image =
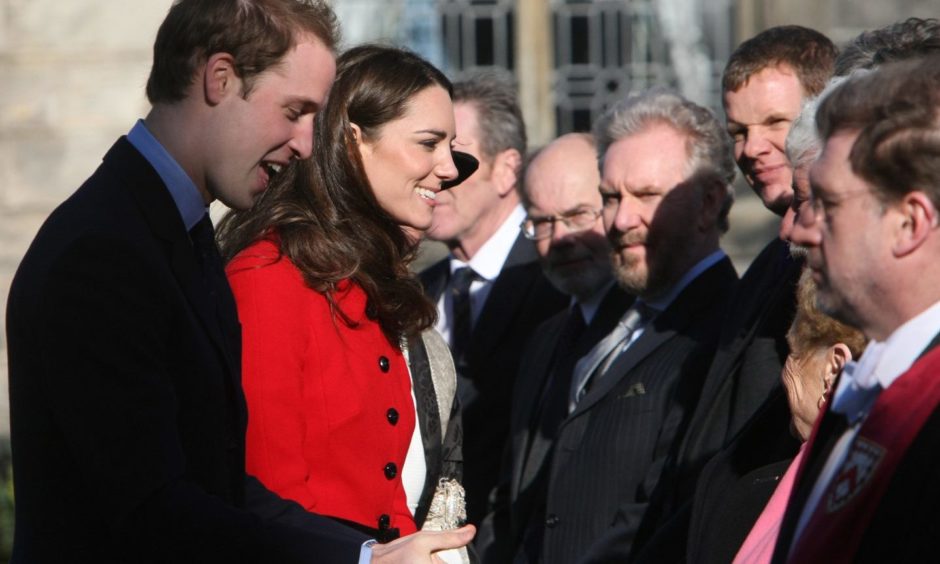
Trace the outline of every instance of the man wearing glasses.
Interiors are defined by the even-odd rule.
[[[595,143],[591,135],[575,133],[561,136],[531,157],[523,173],[520,194],[527,215],[521,226],[524,237],[534,241],[544,274],[556,288],[571,299],[569,307],[550,318],[534,331],[523,353],[513,395],[509,459],[505,459],[492,513],[483,530],[494,535],[489,543],[480,543],[486,562],[509,562],[519,553],[526,554],[526,561],[534,561],[540,548],[545,519],[545,494],[555,432],[567,413],[570,381],[575,362],[611,331],[634,298],[614,284],[609,257],[610,250],[601,219],[601,198],[597,188],[599,181]]]

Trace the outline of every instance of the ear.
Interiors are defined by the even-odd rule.
[[[206,101],[211,105],[217,105],[227,96],[241,94],[242,83],[235,70],[234,59],[229,53],[215,53],[209,57],[204,65],[203,84]]]
[[[848,346],[843,343],[837,343],[830,347],[827,358],[825,380],[834,380],[836,376],[840,373],[847,363],[854,358]]]
[[[350,126],[352,141],[358,148],[360,150],[360,154],[370,150],[370,145],[364,141],[364,138],[360,127],[354,123],[350,122]]]
[[[495,156],[493,160],[492,171],[492,178],[497,189],[498,193],[501,198],[509,194],[514,192],[522,162],[522,155],[515,149],[506,149]]]
[[[900,202],[891,206],[893,212],[900,214],[900,222],[892,249],[894,256],[901,257],[908,255],[920,247],[927,239],[931,231],[938,226],[938,212],[930,198],[922,191],[912,191],[902,197]]]
[[[702,184],[702,207],[699,226],[702,231],[706,231],[716,226],[720,214],[727,194],[726,188],[722,181],[717,177],[712,176],[704,180]]]

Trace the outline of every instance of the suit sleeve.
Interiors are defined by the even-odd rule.
[[[174,387],[181,368],[172,364],[178,356],[167,350],[174,325],[184,313],[168,306],[167,288],[154,278],[153,268],[139,249],[114,237],[83,236],[55,262],[43,299],[40,331],[46,337],[43,386],[50,408],[78,466],[60,471],[78,473],[93,495],[95,512],[108,518],[108,534],[117,546],[166,556],[166,561],[215,561],[250,562],[268,558],[286,562],[305,561],[315,550],[355,558],[359,546],[326,530],[303,529],[264,522],[259,516],[234,507],[186,478],[187,466],[176,416],[183,407]],[[206,396],[205,402],[225,402],[225,398]]]
[[[268,261],[257,264],[236,259],[228,268],[230,284],[238,306],[243,338],[242,377],[249,415],[246,443],[246,470],[279,495],[295,501],[311,512],[317,503],[315,484],[309,483],[305,439],[309,431],[306,427],[313,419],[307,416],[313,407],[305,404],[305,382],[308,373],[316,370],[317,362],[315,351],[310,349],[311,335],[315,330],[311,325],[311,302],[322,298],[304,285],[300,275],[286,259],[272,264]]]

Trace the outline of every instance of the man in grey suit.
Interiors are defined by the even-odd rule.
[[[467,493],[468,521],[477,525],[486,513],[488,494],[496,485],[502,453],[508,433],[511,392],[524,342],[538,324],[565,306],[567,299],[550,285],[541,272],[535,247],[518,229],[525,216],[515,187],[526,148],[525,127],[512,84],[498,75],[485,73],[473,75],[454,85],[456,132],[455,147],[479,160],[479,169],[460,185],[439,194],[435,204],[429,238],[447,243],[451,255],[420,273],[426,291],[438,304],[439,317],[437,328],[450,344],[458,374],[458,390],[463,416],[464,485]]]
[[[665,462],[685,430],[716,343],[716,326],[737,276],[719,244],[731,205],[734,164],[730,141],[712,112],[667,91],[650,91],[624,98],[604,114],[595,126],[600,162],[603,223],[611,244],[614,275],[622,288],[638,297],[613,330],[576,364],[569,390],[569,415],[559,426],[549,478],[541,562],[560,563],[581,559],[604,562],[625,558]]]
[[[544,273],[555,287],[570,298],[570,306],[547,320],[534,331],[524,351],[513,394],[510,439],[491,513],[485,521],[477,542],[485,562],[511,561],[518,551],[524,560],[539,553],[544,525],[547,476],[557,427],[567,414],[568,392],[575,362],[611,331],[634,298],[614,284],[609,257],[610,249],[602,222],[596,147],[591,134],[575,133],[560,137],[531,157],[524,171],[520,195],[527,213],[523,228],[524,235],[535,242]],[[486,534],[492,535],[492,541],[486,542]]]

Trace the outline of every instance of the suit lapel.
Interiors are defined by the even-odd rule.
[[[537,389],[541,402],[550,398],[544,397],[543,388],[551,377],[559,377],[559,373],[549,374],[549,370],[573,370],[572,362],[588,353],[592,347],[612,330],[626,310],[632,305],[634,298],[615,285],[608,290],[592,320],[565,359],[556,359],[552,366],[548,365],[565,322],[566,316],[559,316],[559,321],[553,325],[553,338],[537,351],[544,359],[541,370],[537,374],[543,377],[540,382],[527,385],[524,393],[534,393]],[[521,450],[513,450],[518,462],[512,466],[514,470],[513,480],[514,492],[520,491],[534,477],[553,447],[554,440],[545,440],[539,432],[539,421],[534,419],[533,408],[540,406],[535,402],[526,402],[527,409],[521,414],[528,429],[520,443]],[[520,378],[526,376],[534,380],[533,376],[520,374]]]
[[[420,273],[419,277],[424,287],[425,293],[436,303],[443,294],[447,286],[449,278],[449,258],[446,258],[432,265]]]
[[[569,421],[592,407],[602,399],[642,361],[681,331],[697,316],[699,311],[713,306],[710,295],[724,288],[723,281],[730,277],[734,277],[734,270],[729,259],[725,257],[693,280],[666,309],[648,324],[639,338],[616,359],[607,372],[578,404],[575,410],[565,421]]]
[[[223,331],[222,320],[218,319],[211,306],[212,300],[203,282],[199,265],[187,231],[167,188],[150,164],[126,139],[122,137],[104,158],[105,163],[123,177],[123,184],[130,187],[131,194],[154,235],[164,242],[168,261],[174,275],[196,316],[223,358],[231,374],[238,377],[240,359],[240,343],[231,342],[240,332],[237,327],[230,327]]]
[[[532,363],[524,366],[525,370],[520,372],[514,394],[529,401],[513,402],[518,408],[511,415],[514,419],[511,429],[520,430],[511,438],[513,442],[512,454],[514,458],[512,466],[511,491],[514,499],[520,489],[524,468],[530,464],[534,455],[538,438],[538,422],[534,420],[540,406],[538,399],[542,397],[544,388],[550,376],[549,372],[552,355],[567,317],[567,309],[565,314],[555,316],[539,329],[550,336],[538,339],[538,347],[532,346],[526,349],[533,359]]]
[[[532,243],[520,235],[516,240],[497,278],[493,283],[482,311],[473,329],[467,352],[469,358],[486,358],[503,337],[516,313],[522,306],[532,284],[537,278],[540,272],[540,267],[536,261],[537,255]]]

